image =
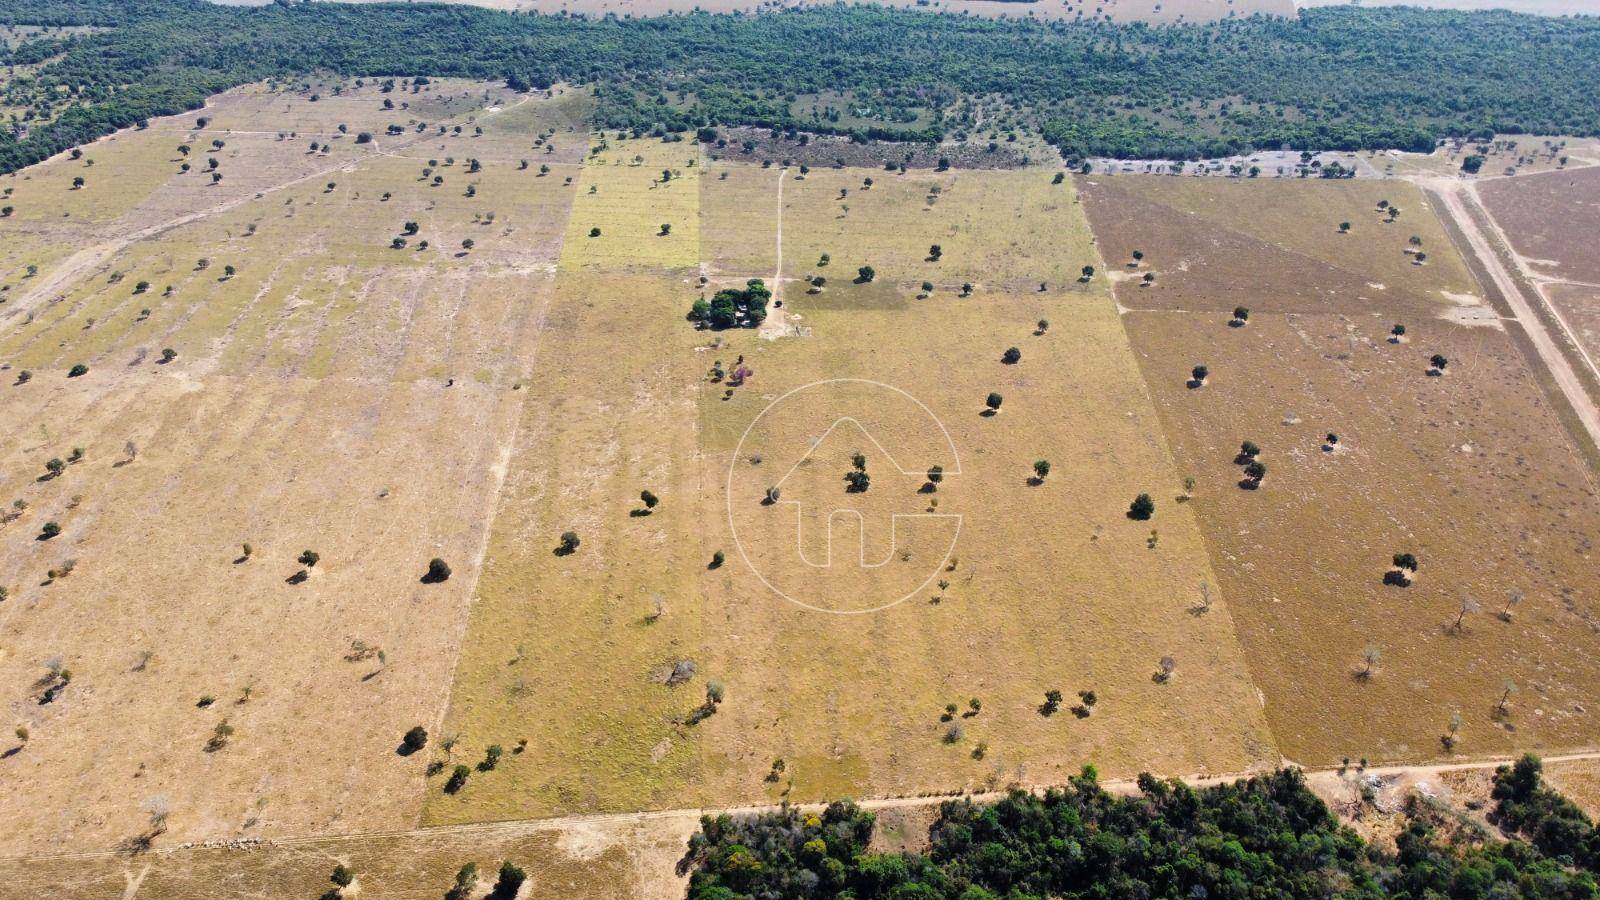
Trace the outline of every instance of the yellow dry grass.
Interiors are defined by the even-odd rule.
[[[305,179],[302,147],[268,138],[227,141],[260,180],[262,196],[223,189],[213,204],[181,211],[143,190],[124,190],[125,210],[97,210],[93,238],[107,242],[52,293],[17,301],[0,336],[0,361],[35,376],[8,391],[0,497],[18,514],[0,527],[0,581],[10,592],[0,612],[7,638],[0,674],[27,744],[3,761],[14,786],[0,802],[7,853],[107,848],[146,829],[150,807],[171,809],[163,841],[380,830],[417,821],[425,760],[394,755],[400,733],[420,723],[437,734],[477,561],[551,285],[570,188],[506,164],[486,165],[478,178],[495,197],[496,223],[483,226],[481,204],[416,183],[415,163],[353,153],[334,177]],[[85,148],[106,174],[156,164],[160,180],[178,177],[168,155],[188,131],[168,121]],[[391,251],[387,242],[410,219],[439,241],[477,235],[473,253]],[[61,696],[42,704],[43,678],[57,661],[73,675]],[[457,576],[441,586],[418,582],[431,556],[446,558]],[[305,548],[322,555],[305,584],[286,583]],[[41,481],[47,459],[85,451],[60,477]],[[225,748],[206,753],[206,740],[224,719],[234,731]],[[0,223],[53,250],[25,219]],[[58,537],[37,540],[47,521],[61,525]],[[70,576],[49,578],[69,558],[77,561]],[[81,361],[89,372],[69,379],[66,368]],[[171,363],[156,362],[164,346],[178,351]]]
[[[578,193],[568,223],[561,269],[597,268],[606,271],[645,271],[694,267],[699,261],[699,183],[701,172],[697,145],[689,142],[663,143],[658,140],[622,140],[600,145],[586,160],[577,176]],[[660,234],[662,224],[670,225],[670,234]]]
[[[752,332],[695,333],[681,316],[697,292],[685,275],[588,273],[568,266],[590,252],[570,239],[496,524],[446,730],[461,734],[451,762],[476,763],[493,742],[507,751],[494,771],[474,772],[460,794],[431,793],[424,819],[435,823],[647,807],[922,792],[1008,782],[1057,780],[1090,760],[1112,771],[1234,771],[1276,759],[1192,516],[1172,499],[1180,489],[1114,310],[1102,291],[989,293],[965,301],[946,289],[921,302],[893,284],[839,285],[812,296],[789,283],[784,302],[810,336],[765,342]],[[766,588],[735,552],[723,493],[738,436],[778,393],[827,377],[874,378],[919,396],[949,426],[965,467],[938,496],[966,517],[950,587],[867,617],[840,617],[796,607]],[[944,263],[956,271],[1023,272],[1095,259],[1068,185],[1040,187],[1005,216],[1037,216],[1050,235],[1017,245],[1008,229],[991,246],[957,228]],[[918,213],[887,202],[852,212],[851,246],[901,279],[913,278],[928,234],[905,233]],[[956,223],[977,222],[994,197],[1017,190],[1016,174],[945,179],[941,213]],[[833,227],[831,204],[801,200],[785,212],[786,259],[816,252],[816,234]],[[1088,719],[1038,713],[1046,690],[1096,690],[1101,701]],[[875,461],[883,485],[866,496],[886,510],[928,503]],[[729,397],[705,372],[742,354],[757,374]],[[727,692],[715,715],[693,726],[684,722],[713,679]],[[954,743],[945,741],[944,705],[982,703]],[[1134,495],[1147,490],[1159,499],[1156,520],[1138,524],[1123,515]],[[679,660],[694,660],[695,678],[674,688],[659,680]],[[1050,458],[1059,475],[1034,488],[1026,480],[1034,459]],[[1161,656],[1177,658],[1180,672],[1166,685],[1151,679]],[[653,515],[630,516],[642,488],[663,498]],[[553,553],[560,532],[571,529],[583,542],[571,557]],[[999,417],[978,415],[989,389],[1009,398]],[[1008,368],[997,359],[1009,341],[1026,349],[1023,364]],[[706,235],[732,234],[716,217],[723,204],[706,208]],[[786,760],[782,778],[766,780],[776,758]],[[1047,335],[1032,336],[1037,318],[1053,320]],[[1215,605],[1197,614],[1204,582]],[[927,446],[909,431],[887,439]]]
[[[981,290],[1036,290],[1044,282],[1051,291],[1081,290],[1077,280],[1082,266],[1096,263],[1086,224],[1071,184],[1052,185],[1050,173],[1035,170],[890,173],[864,169],[819,169],[786,184],[784,192],[785,267],[792,274],[819,273],[834,283],[855,279],[859,266],[872,265],[879,281],[913,288],[928,280],[942,290],[957,290],[967,281]],[[933,244],[941,245],[942,260],[927,261]],[[817,265],[823,253],[832,257],[826,269]]]

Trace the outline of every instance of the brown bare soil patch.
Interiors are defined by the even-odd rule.
[[[1266,693],[1268,717],[1288,757],[1308,765],[1334,764],[1342,756],[1403,760],[1437,757],[1452,712],[1465,720],[1456,751],[1478,754],[1583,746],[1592,740],[1600,620],[1583,587],[1599,577],[1592,556],[1600,508],[1590,479],[1516,349],[1502,332],[1424,320],[1411,329],[1407,345],[1385,341],[1387,319],[1327,315],[1253,318],[1248,329],[1230,329],[1212,317],[1155,311],[1126,316],[1129,332],[1182,469],[1198,479],[1195,503],[1222,585],[1233,603],[1257,685]],[[1259,443],[1269,473],[1258,490],[1242,490],[1235,456],[1243,439]],[[1414,552],[1423,563],[1412,587],[1389,587],[1381,581],[1393,553]],[[1208,363],[1212,377],[1201,390],[1184,387],[1189,366]],[[1428,377],[1427,357],[1438,351],[1452,360],[1444,377]],[[1513,588],[1527,597],[1506,622],[1497,617]],[[1359,676],[1368,643],[1383,654],[1370,677]],[[1520,688],[1502,713],[1497,707],[1508,677]],[[1482,606],[1454,628],[1464,597]],[[1328,432],[1340,435],[1339,453],[1321,449]]]
[[[1132,175],[1079,177],[1078,181],[1108,270],[1126,286],[1117,290],[1120,305],[1131,308],[1231,311],[1236,305],[1263,312],[1380,312],[1396,316],[1428,314],[1453,303],[1444,293],[1474,294],[1477,289],[1418,190],[1400,182],[1357,180],[1204,179]],[[1403,209],[1399,220],[1387,223],[1380,200]],[[1428,260],[1418,266],[1409,239],[1417,235]],[[1147,272],[1156,276],[1150,285],[1138,286]],[[1350,233],[1339,233],[1341,222],[1351,223]],[[1137,250],[1145,255],[1135,266],[1132,254]]]
[[[1524,257],[1534,272],[1574,281],[1600,283],[1600,255],[1595,252],[1594,235],[1600,231],[1600,167],[1590,167],[1482,182],[1478,190],[1484,204],[1507,235],[1517,253]]]

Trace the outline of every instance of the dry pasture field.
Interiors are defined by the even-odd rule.
[[[0,180],[14,214],[0,220],[0,586],[0,690],[12,721],[0,750],[0,878],[26,892],[91,897],[315,894],[342,861],[371,896],[439,896],[464,862],[525,864],[540,895],[657,896],[682,890],[675,865],[699,808],[922,795],[1057,783],[1091,762],[1107,776],[1239,774],[1291,762],[1430,761],[1588,748],[1600,679],[1596,485],[1516,339],[1416,187],[1404,182],[1089,176],[1056,182],[1049,168],[890,171],[732,162],[695,143],[590,134],[586,91],[515,95],[492,83],[401,80],[255,85]],[[686,316],[696,299],[756,279],[773,293],[762,327],[702,331]],[[888,815],[880,843],[915,846],[927,809]],[[1236,455],[1246,439],[1260,444],[1266,479],[1247,488]],[[1410,587],[1384,584],[1393,554],[1420,558]],[[399,753],[402,734],[420,724],[431,737],[421,752]],[[1551,771],[1587,797],[1584,767]],[[434,556],[453,569],[443,583],[422,578]],[[1155,504],[1148,521],[1128,515],[1141,493]],[[1585,299],[1550,289],[1578,320]]]
[[[7,378],[4,485],[8,514],[0,539],[7,599],[0,607],[0,678],[18,734],[7,747],[6,854],[106,848],[137,838],[162,819],[163,841],[372,831],[417,819],[424,759],[396,756],[400,735],[415,723],[435,727],[446,697],[474,573],[546,301],[572,187],[504,163],[461,175],[473,148],[513,137],[459,137],[458,161],[439,187],[419,177],[423,162],[388,157],[401,141],[339,142],[328,160],[305,162],[307,142],[195,130],[192,115],[92,145],[93,168],[65,158],[9,177],[20,213],[2,227],[60,242],[69,227],[100,243],[70,256],[76,271],[47,289],[13,285],[1,338]],[[179,142],[200,159],[212,133],[224,141],[217,194],[207,199],[177,167]],[[316,106],[300,91],[263,96],[246,90],[216,103]],[[405,221],[417,221],[433,249],[389,247]],[[431,556],[447,558],[459,574],[442,585],[419,583]],[[470,182],[493,194],[497,219],[484,223],[488,202],[464,196]],[[297,555],[309,548],[321,557],[302,580]],[[63,226],[41,210],[62,205],[75,215]],[[71,191],[70,172],[89,171],[86,186]],[[252,182],[244,193],[231,188],[236,173]]]
[[[1063,778],[1087,759],[1124,774],[1149,765],[1188,771],[1230,772],[1276,759],[1192,517],[1169,498],[1179,485],[1104,287],[1058,281],[1095,257],[1071,184],[1051,185],[1048,173],[973,172],[888,176],[868,170],[786,171],[721,164],[660,181],[676,145],[613,145],[584,167],[539,359],[552,376],[531,386],[461,664],[447,730],[461,736],[451,755],[475,764],[494,743],[506,751],[493,770],[474,772],[457,794],[432,784],[424,821],[442,823],[648,808],[904,794]],[[723,491],[731,467],[753,466],[749,453],[733,458],[741,433],[779,395],[829,377],[891,383],[923,401],[948,428],[963,458],[937,499],[965,516],[955,567],[904,603],[866,618],[820,614],[775,595],[738,556]],[[784,320],[807,336],[769,340],[752,331],[700,332],[683,320],[699,278],[648,231],[641,212],[677,220],[696,203],[707,275],[719,284],[775,275],[778,228],[757,229],[758,209],[777,211],[782,178],[783,265],[843,275],[814,295],[786,269],[780,275]],[[736,492],[734,514],[756,554],[795,539],[754,494]],[[882,487],[868,492],[879,519],[929,502],[870,447]],[[1102,697],[1089,719],[1037,712],[1050,689]],[[1150,524],[1128,521],[1127,504],[1143,490],[1162,497],[1162,509]],[[756,374],[736,388],[706,378],[714,363],[730,369],[739,356]],[[636,262],[625,266],[596,243],[611,235],[635,235]],[[726,694],[712,717],[688,724],[711,680]],[[1046,457],[1070,477],[1029,486],[1030,465]],[[848,459],[817,456],[823,485],[837,485]],[[916,433],[892,428],[893,439],[925,448],[908,454],[924,466],[936,459]],[[1161,657],[1180,659],[1181,672],[1165,685],[1151,679]],[[804,446],[819,430],[768,435],[774,447]],[[582,538],[575,554],[555,553],[558,534],[570,528]],[[979,416],[988,390],[1008,397],[1000,416]],[[1044,521],[1060,528],[1060,541],[1027,540]],[[999,361],[1007,340],[1026,349],[1018,366]],[[871,285],[845,278],[866,263],[881,271]],[[693,662],[693,677],[669,685],[674,665]],[[640,490],[660,496],[660,507],[641,516]],[[926,262],[929,244],[944,242],[941,261]],[[699,191],[673,194],[698,171]],[[973,297],[958,296],[966,279],[981,283]],[[1197,616],[1204,583],[1214,605]],[[1058,283],[1041,294],[1033,272]],[[937,286],[919,300],[921,279]]]
[[[1472,327],[1451,321],[1466,269],[1416,195],[1393,184],[1303,185],[1295,196],[1272,184],[1143,184],[1129,190],[1125,177],[1112,189],[1089,185],[1091,223],[1110,253],[1141,244],[1157,284],[1118,283],[1128,331],[1182,471],[1197,479],[1195,506],[1278,743],[1288,758],[1307,765],[1332,765],[1345,756],[1407,762],[1440,756],[1453,714],[1462,717],[1454,752],[1479,755],[1587,746],[1593,731],[1589,701],[1600,682],[1593,652],[1600,633],[1591,600],[1600,514],[1594,481],[1505,329],[1519,326],[1493,318]],[[1332,199],[1372,209],[1356,189],[1382,192],[1403,207],[1401,227],[1368,224],[1349,235],[1326,234]],[[1216,249],[1228,237],[1207,214],[1236,209],[1283,229],[1281,241],[1236,242],[1240,255]],[[1303,281],[1311,255],[1350,288],[1297,299],[1280,296],[1279,285],[1325,286],[1331,279]],[[1434,251],[1424,266],[1397,266],[1394,234],[1419,233]],[[1268,475],[1255,489],[1246,488],[1239,456],[1242,441],[1258,443]],[[1396,553],[1414,553],[1422,563],[1411,587],[1388,586],[1383,579]],[[1154,228],[1141,201],[1156,194],[1188,229]],[[1228,323],[1234,304],[1252,308],[1243,328]],[[1210,369],[1202,388],[1188,384],[1195,364]],[[1442,376],[1428,373],[1435,352],[1450,360]],[[1525,598],[1501,619],[1512,590]],[[1408,326],[1399,343],[1389,337],[1395,322]],[[1252,271],[1260,287],[1251,292],[1241,273]],[[1501,706],[1508,678],[1518,691]],[[1376,231],[1383,242],[1351,240]]]

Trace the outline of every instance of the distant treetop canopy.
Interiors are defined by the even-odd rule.
[[[107,30],[45,35],[0,53],[0,65],[31,65],[0,84],[0,103],[22,112],[18,123],[0,134],[0,171],[11,171],[119,128],[199,107],[208,95],[251,81],[327,70],[345,76],[433,75],[505,80],[511,89],[540,88],[559,81],[595,87],[595,125],[647,133],[683,132],[710,125],[738,125],[844,133],[863,139],[934,141],[978,127],[961,98],[993,94],[1011,105],[1021,126],[1036,129],[1068,157],[1198,158],[1280,147],[1337,150],[1368,148],[1430,149],[1441,136],[1483,137],[1495,132],[1588,135],[1600,134],[1600,109],[1589,88],[1600,79],[1600,18],[1350,7],[1302,10],[1295,18],[1256,16],[1207,24],[1169,25],[1042,22],[842,5],[757,14],[686,14],[644,19],[532,15],[436,4],[281,3],[259,7],[220,6],[198,0],[0,0],[0,25],[91,25]],[[821,95],[849,98],[835,105],[796,102]]]

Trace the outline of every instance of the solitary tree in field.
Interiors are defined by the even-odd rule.
[[[225,278],[230,279],[236,275],[236,267],[230,264],[224,266],[224,272]]]
[[[1395,324],[1391,329],[1391,336],[1396,339],[1403,337],[1406,333],[1406,326],[1402,324]]]
[[[1452,631],[1460,632],[1463,627],[1465,618],[1469,613],[1476,612],[1481,606],[1474,598],[1467,594],[1463,594],[1460,599],[1457,618],[1451,626]]]
[[[572,531],[566,531],[560,537],[560,543],[558,549],[558,554],[563,555],[569,555],[577,550],[580,543],[579,535]]]
[[[589,232],[589,237],[596,238],[601,236],[601,229],[597,227],[592,227]]]
[[[1092,265],[1086,265],[1082,267],[1081,272],[1080,281],[1086,282],[1092,279],[1092,278],[1095,273],[1095,267]]]
[[[1339,231],[1341,234],[1345,234],[1349,233],[1351,227],[1351,223],[1347,221],[1339,223]]]
[[[85,178],[81,176],[73,177],[72,185],[72,189],[77,190],[83,188],[85,185]]]
[[[161,359],[162,363],[169,363],[177,357],[177,352],[171,348],[165,348],[162,350]]]
[[[927,260],[937,262],[942,258],[942,247],[938,244],[932,244],[930,248]]]
[[[1145,255],[1142,250],[1135,249],[1131,255],[1132,261],[1132,265],[1138,265]]]
[[[1462,718],[1459,712],[1453,712],[1447,726],[1447,732],[1441,736],[1441,742],[1445,750],[1449,751],[1453,749],[1458,740],[1458,734],[1462,724]]]
[[[1140,493],[1131,504],[1127,514],[1129,518],[1140,521],[1149,520],[1153,515],[1155,504],[1148,493]]]
[[[429,562],[424,581],[428,583],[439,583],[447,580],[451,577],[452,571],[449,565],[441,558],[435,557]]]
[[[1498,616],[1504,621],[1510,621],[1512,614],[1512,609],[1523,601],[1524,597],[1523,592],[1517,588],[1511,588],[1506,593],[1506,599],[1504,607]]]
[[[1037,482],[1043,482],[1050,472],[1051,468],[1049,461],[1041,459],[1036,461],[1033,466]]]
[[[1019,363],[1021,356],[1020,349],[1014,346],[1009,348],[1003,353],[1002,362],[1009,365]]]
[[[1437,371],[1442,372],[1448,364],[1448,358],[1440,354],[1435,354],[1430,357],[1430,362],[1433,368]]]
[[[1036,335],[1043,335],[1048,331],[1050,323],[1048,319],[1040,319],[1036,324]]]
[[[320,556],[317,552],[308,549],[302,552],[297,559],[300,564],[308,568],[314,568],[320,560]]]
[[[1241,443],[1240,448],[1240,456],[1248,460],[1253,460],[1260,454],[1261,448],[1252,441],[1246,440]]]
[[[643,490],[640,495],[641,501],[647,510],[653,510],[659,502],[659,498],[649,490]]]
[[[1045,692],[1045,700],[1039,709],[1040,713],[1045,716],[1053,715],[1059,708],[1063,697],[1062,692],[1058,690],[1053,689]]]
[[[1177,667],[1177,663],[1174,657],[1168,656],[1164,656],[1159,660],[1157,671],[1153,679],[1160,683],[1164,683],[1169,682]]]
[[[1496,708],[1497,712],[1502,714],[1505,713],[1509,698],[1518,691],[1518,687],[1512,679],[1508,678],[1503,681],[1503,692]]]
[[[493,889],[489,895],[490,900],[513,900],[518,894],[526,878],[526,873],[520,868],[506,860],[502,865],[496,882]]]
[[[80,377],[88,372],[87,366],[81,363],[74,365],[69,369],[68,376],[72,378]]]
[[[1377,645],[1369,642],[1365,647],[1362,654],[1363,667],[1359,674],[1363,680],[1369,679],[1372,675],[1375,668],[1381,660],[1381,651]]]
[[[928,492],[933,492],[937,490],[937,486],[943,480],[943,468],[939,465],[935,465],[930,467],[927,473],[927,484],[925,488]]]
[[[1242,325],[1248,321],[1250,312],[1248,308],[1241,306],[1237,306],[1233,312],[1233,322]]]
[[[992,412],[998,412],[1003,402],[1003,396],[996,392],[991,392],[987,397],[985,402],[988,409]]]
[[[671,223],[661,223],[659,233],[658,231],[658,236],[666,236],[670,235],[671,229]]]
[[[446,895],[446,900],[470,900],[471,896],[477,885],[477,867],[475,863],[467,863],[457,872],[454,885]]]
[[[857,282],[863,284],[872,282],[875,278],[875,269],[869,265],[859,266]]]
[[[1208,377],[1209,373],[1208,367],[1202,364],[1194,366],[1191,371],[1192,379],[1191,383],[1195,386],[1199,386],[1204,384]]]

